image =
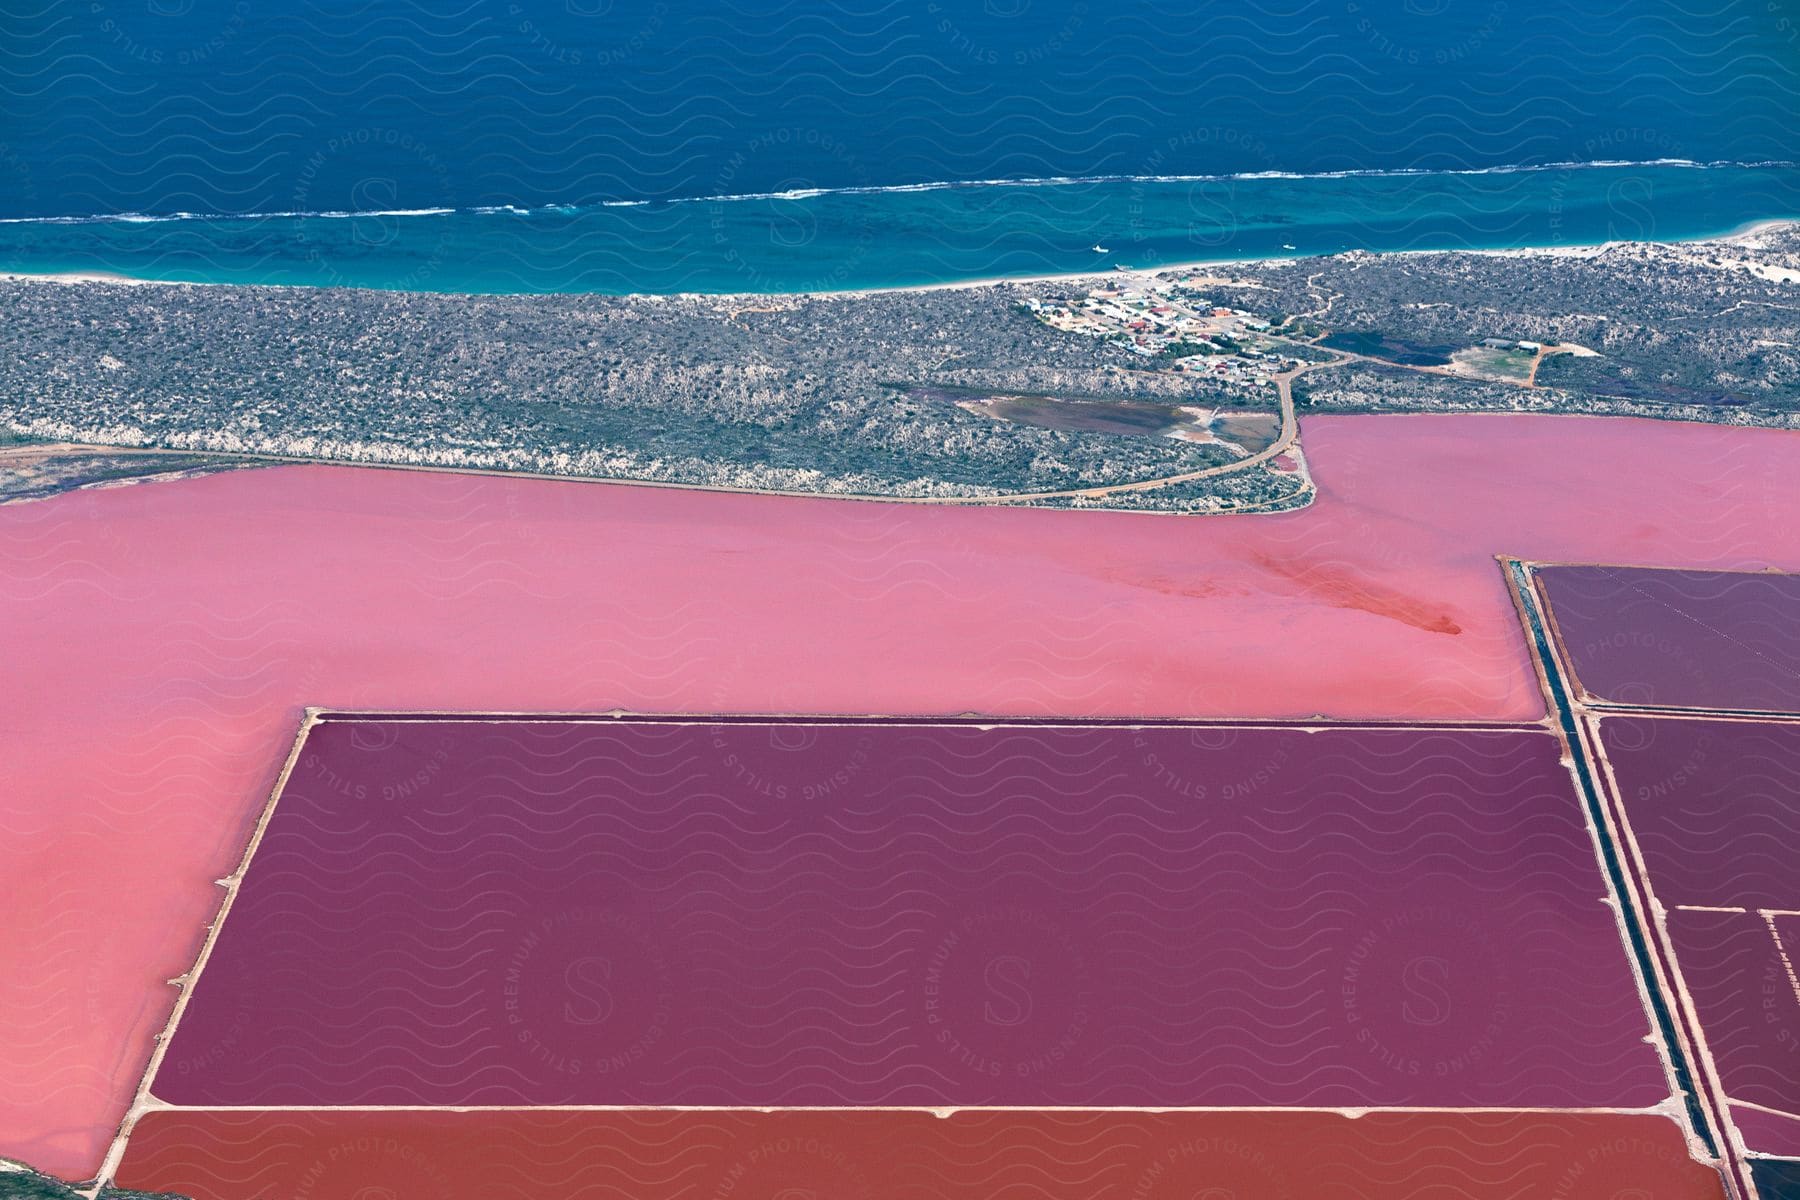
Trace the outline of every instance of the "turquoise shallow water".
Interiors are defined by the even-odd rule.
[[[1681,240],[1723,233],[1754,220],[1800,216],[1800,166],[1657,163],[1460,172],[1089,180],[782,193],[626,204],[262,216],[57,219],[0,221],[0,271],[106,271],[159,280],[340,286],[479,292],[777,292],[860,289],[1239,258],[1375,251],[1565,245],[1614,240]]]

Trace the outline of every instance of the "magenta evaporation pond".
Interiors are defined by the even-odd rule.
[[[1258,1105],[1649,1106],[1669,1091],[1558,742],[1540,728],[1431,729],[872,722],[325,718],[309,730],[152,1086],[174,1104],[1166,1106]]]

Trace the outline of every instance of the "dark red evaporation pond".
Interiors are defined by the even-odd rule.
[[[1788,712],[1800,710],[1800,575],[1721,572],[1582,565],[1538,568],[1565,657],[1587,698],[1623,704]]]
[[[1582,1113],[1372,1113],[1353,1119],[1333,1113],[959,1112],[947,1118],[907,1111],[504,1111],[164,1112],[146,1114],[136,1129],[118,1174],[119,1186],[215,1200],[265,1196],[317,1200],[428,1196],[436,1200],[586,1196],[660,1200],[771,1197],[870,1200],[885,1197],[1171,1200],[1298,1200],[1305,1197],[1380,1197],[1398,1200],[1723,1200],[1719,1174],[1690,1160],[1681,1129],[1662,1116]]]
[[[1151,1106],[1346,1105],[1639,1107],[1669,1094],[1559,743],[1542,729],[1275,728],[629,720],[326,720],[311,728],[152,1086],[172,1104]]]

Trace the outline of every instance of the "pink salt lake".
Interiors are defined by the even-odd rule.
[[[297,466],[75,495],[0,510],[0,629],[6,630],[6,686],[0,692],[1,833],[7,893],[0,945],[10,984],[0,998],[0,1146],[41,1168],[79,1179],[94,1173],[175,997],[164,981],[185,971],[277,771],[304,707],[490,710],[588,710],[1535,719],[1543,708],[1495,555],[1728,568],[1800,567],[1800,524],[1792,520],[1800,433],[1540,416],[1310,418],[1303,434],[1323,494],[1311,509],[1281,516],[1209,518],[861,504],[386,471]]]

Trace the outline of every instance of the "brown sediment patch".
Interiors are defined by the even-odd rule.
[[[1280,417],[1274,413],[1252,412],[1219,414],[1211,418],[1210,426],[1214,433],[1242,445],[1244,449],[1252,453],[1258,453],[1273,445],[1280,433]]]
[[[36,442],[0,446],[0,505],[40,500],[70,491],[116,487],[186,478],[208,473],[263,465],[255,461],[211,452],[190,452],[157,448],[95,446],[86,444]]]
[[[1462,628],[1450,615],[1435,606],[1396,590],[1372,582],[1338,565],[1295,558],[1279,558],[1262,551],[1255,551],[1251,559],[1265,571],[1299,586],[1304,594],[1334,607],[1359,610],[1429,632],[1454,636],[1462,633]]]
[[[1165,595],[1202,599],[1245,594],[1243,589],[1230,587],[1218,581],[1209,579],[1177,580],[1162,576],[1147,578],[1134,578],[1125,573],[1114,573],[1107,576],[1112,580],[1130,586],[1144,588]]]

